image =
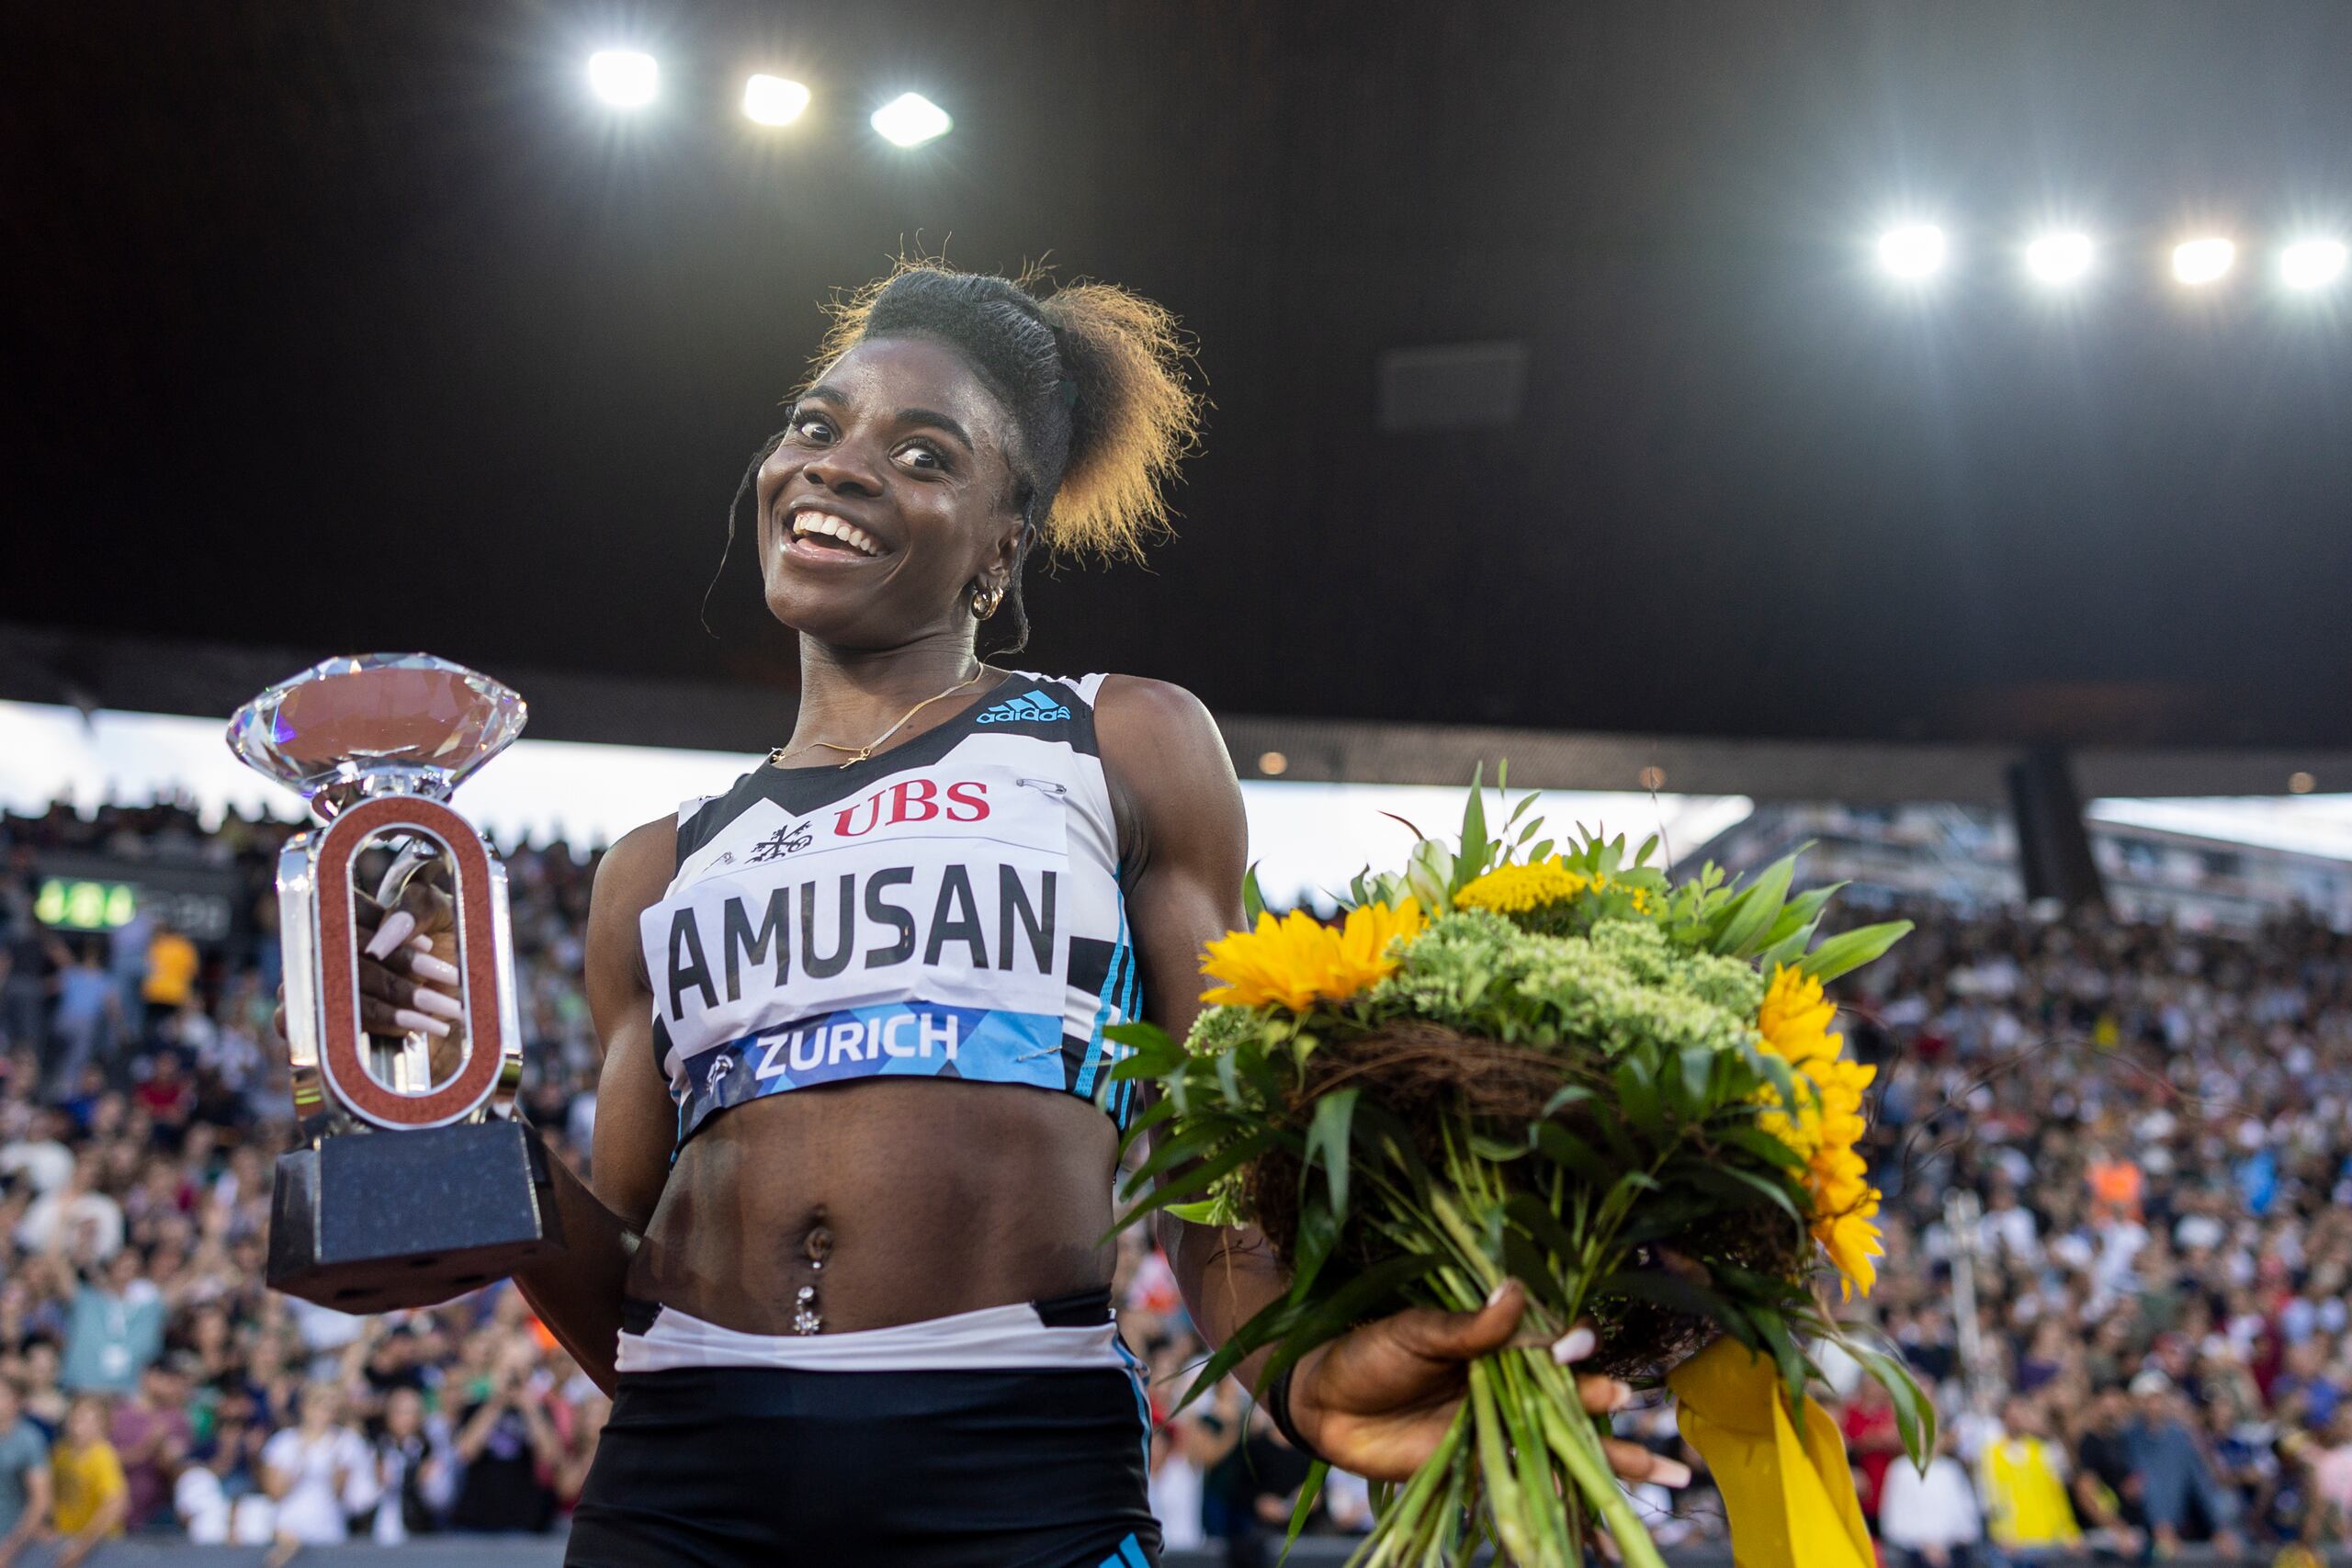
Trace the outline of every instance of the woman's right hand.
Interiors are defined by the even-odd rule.
[[[460,974],[455,963],[453,907],[447,896],[421,877],[411,879],[399,900],[388,910],[366,894],[354,893],[354,923],[358,944],[357,975],[362,1028],[369,1034],[398,1038],[420,1030],[433,1040],[436,1059],[461,1032],[464,1012],[459,995]],[[288,1036],[282,984],[274,1021],[281,1042]]]

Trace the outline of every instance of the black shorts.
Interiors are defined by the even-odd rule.
[[[572,1523],[566,1568],[634,1568],[670,1564],[740,1568],[1150,1568],[1159,1562],[1159,1534],[1147,1505],[1146,1418],[1133,1378],[1110,1368],[1001,1371],[825,1371],[700,1367],[624,1374]]]

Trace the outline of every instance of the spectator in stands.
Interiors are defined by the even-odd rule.
[[[165,921],[158,920],[145,953],[145,970],[140,990],[146,1018],[142,1038],[151,1042],[161,1036],[165,1021],[176,1016],[192,999],[202,960],[190,938]]]
[[[197,1452],[192,1462],[182,1468],[174,1487],[174,1510],[190,1541],[199,1544],[272,1545],[275,1540],[275,1508],[257,1474],[261,1433],[252,1426],[249,1407],[215,1406],[211,1437]]]
[[[52,1508],[53,1528],[62,1540],[56,1561],[60,1568],[75,1568],[100,1542],[121,1533],[128,1505],[127,1483],[118,1457],[105,1436],[105,1402],[93,1395],[76,1397],[67,1412],[63,1433],[51,1449],[50,1465],[55,1498]]]
[[[508,1341],[497,1353],[481,1396],[459,1414],[454,1450],[465,1469],[452,1519],[456,1529],[484,1532],[543,1531],[554,1519],[556,1497],[546,1478],[561,1461],[561,1446],[548,1415],[548,1392],[538,1367],[538,1349],[528,1338]]]
[[[1907,1462],[1892,1465],[1885,1473],[1879,1499],[1881,1540],[1895,1553],[1894,1561],[1910,1568],[1970,1568],[1974,1561],[1973,1547],[1984,1536],[1981,1512],[1965,1471],[1954,1455],[1954,1434],[1948,1429],[1940,1434],[1938,1447],[1924,1473]]]
[[[2010,1399],[2003,1408],[2000,1436],[1985,1447],[1979,1462],[1988,1536],[2012,1563],[2030,1563],[2079,1545],[2081,1537],[2065,1484],[2067,1470],[2063,1450],[2049,1439],[2041,1407],[2036,1400],[2022,1397]]]
[[[161,1352],[165,1308],[157,1284],[143,1275],[144,1260],[134,1248],[121,1247],[86,1274],[74,1295],[66,1335],[62,1382],[68,1393],[129,1393],[136,1388],[140,1374]]]
[[[51,953],[54,1000],[50,1024],[51,1056],[47,1068],[52,1094],[62,1099],[92,1066],[110,1066],[126,1034],[126,1021],[115,987],[101,964],[96,942],[85,940],[74,950],[55,942]]]
[[[2233,1529],[2239,1514],[2235,1499],[2220,1485],[2202,1443],[2184,1419],[2172,1380],[2160,1371],[2148,1370],[2134,1377],[2130,1391],[2136,1404],[2134,1421],[2126,1430],[2126,1446],[2143,1483],[2142,1504],[2156,1550],[2166,1555],[2176,1552],[2184,1540],[2211,1540],[2224,1555],[2235,1555],[2239,1544]]]
[[[158,1362],[142,1369],[136,1393],[115,1405],[107,1435],[124,1470],[127,1485],[126,1527],[133,1532],[170,1521],[172,1485],[193,1444],[193,1428],[185,1409],[189,1390],[187,1378],[175,1368]]]
[[[365,1534],[379,1544],[395,1544],[416,1536],[433,1533],[452,1501],[454,1470],[445,1423],[429,1417],[424,1398],[415,1387],[395,1384],[384,1401],[384,1409],[370,1441],[378,1500],[364,1525]]]
[[[49,1441],[31,1421],[25,1418],[15,1384],[0,1376],[0,1568],[11,1568],[44,1525],[53,1503]]]
[[[2131,1462],[2131,1450],[2124,1436],[2131,1424],[2131,1395],[2109,1383],[2094,1402],[2075,1445],[2075,1515],[2090,1540],[2132,1557],[2139,1553],[2147,1517],[2141,1510],[2141,1476]]]
[[[347,1540],[346,1498],[358,1497],[372,1506],[372,1456],[357,1433],[342,1422],[343,1402],[340,1391],[331,1382],[314,1381],[304,1385],[299,1399],[300,1424],[274,1432],[261,1451],[263,1490],[275,1505],[273,1562],[283,1563],[302,1545],[337,1544]]]

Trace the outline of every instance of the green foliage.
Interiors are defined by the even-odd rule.
[[[1148,1081],[1158,1091],[1128,1134],[1147,1145],[1122,1193],[1128,1221],[1163,1208],[1196,1224],[1249,1224],[1250,1175],[1276,1156],[1297,1174],[1290,1289],[1238,1329],[1206,1361],[1187,1402],[1261,1348],[1269,1377],[1360,1322],[1413,1304],[1468,1311],[1506,1277],[1530,1287],[1532,1327],[1549,1337],[1597,1306],[1639,1303],[1693,1315],[1774,1361],[1792,1401],[1818,1376],[1809,1346],[1842,1343],[1894,1393],[1906,1449],[1920,1456],[1933,1444],[1933,1415],[1898,1361],[1831,1320],[1814,1285],[1804,1160],[1759,1120],[1799,1096],[1789,1064],[1760,1047],[1758,1013],[1774,966],[1831,979],[1881,954],[1907,929],[1898,923],[1821,937],[1834,887],[1795,893],[1793,855],[1743,884],[1707,865],[1676,883],[1651,863],[1658,843],[1546,835],[1531,795],[1509,801],[1498,768],[1493,809],[1476,778],[1454,840],[1419,839],[1397,871],[1353,878],[1351,902],[1419,900],[1430,923],[1394,953],[1396,969],[1360,996],[1295,1015],[1278,1008],[1208,1007],[1182,1043],[1146,1024],[1108,1031],[1125,1053],[1109,1079]],[[1472,1369],[1472,1397],[1431,1466],[1389,1496],[1368,1551],[1396,1563],[1461,1562],[1483,1540],[1547,1561],[1584,1529],[1560,1517],[1563,1489],[1617,1533],[1630,1562],[1656,1562],[1573,1404],[1573,1384],[1540,1353],[1508,1351]],[[1316,1068],[1317,1054],[1408,1020],[1531,1051],[1558,1082],[1532,1119],[1442,1122],[1432,1134],[1427,1107],[1386,1104],[1376,1083]],[[1456,905],[1462,891],[1499,868],[1551,863],[1557,873],[1522,874],[1510,886],[1577,890],[1510,915]],[[1659,1257],[1708,1234],[1755,1239],[1743,1265],[1713,1254],[1661,1268]]]

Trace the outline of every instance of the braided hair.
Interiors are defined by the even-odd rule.
[[[1035,274],[1018,279],[956,271],[935,260],[910,260],[831,307],[831,325],[802,390],[847,350],[874,338],[921,336],[958,352],[1009,412],[1020,448],[1009,454],[1023,530],[1003,604],[1010,613],[1011,640],[994,651],[1012,652],[1025,647],[1029,629],[1022,592],[1023,566],[1038,542],[1059,554],[1103,559],[1140,558],[1145,546],[1168,533],[1170,513],[1162,488],[1196,443],[1203,404],[1183,373],[1191,354],[1173,315],[1162,306],[1112,284],[1082,283],[1040,294]],[[779,432],[755,456],[730,506],[729,528],[761,467],[784,437]]]

